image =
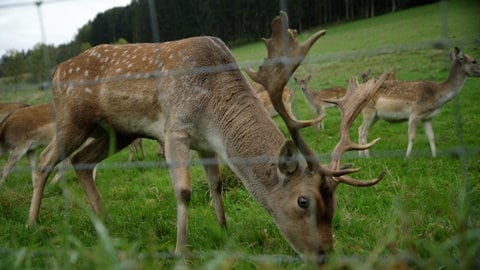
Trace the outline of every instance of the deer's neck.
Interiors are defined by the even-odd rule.
[[[314,107],[316,106],[315,99],[316,99],[315,94],[312,90],[309,90],[311,89],[307,87],[304,89],[302,89],[306,98],[307,98],[307,101]]]
[[[280,150],[286,140],[271,118],[265,113],[259,100],[254,96],[253,91],[243,91],[229,90],[231,96],[228,106],[222,106],[221,112],[214,114],[219,116],[216,121],[221,134],[213,144],[217,145],[217,152],[228,165],[239,177],[249,192],[268,210],[269,208],[268,195],[278,182],[277,165],[277,161]]]
[[[451,65],[450,71],[449,75],[445,81],[439,85],[440,91],[440,96],[439,103],[442,105],[449,101],[459,94],[466,80],[466,76],[463,71],[461,66],[454,60]]]

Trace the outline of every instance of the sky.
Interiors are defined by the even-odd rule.
[[[32,49],[37,43],[43,43],[57,45],[68,43],[73,40],[79,29],[89,21],[94,19],[97,14],[114,7],[121,7],[129,4],[132,0],[0,0],[0,57],[5,54],[8,50],[13,49],[18,51]],[[35,2],[41,1],[40,10],[40,14]],[[42,28],[44,32],[44,41],[42,35]]]

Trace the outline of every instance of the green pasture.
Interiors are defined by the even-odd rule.
[[[191,168],[193,195],[189,210],[189,242],[193,256],[188,261],[174,256],[176,229],[174,193],[164,161],[156,155],[157,142],[144,140],[147,157],[127,164],[128,150],[124,150],[101,163],[97,175],[97,185],[109,214],[109,221],[102,223],[94,217],[83,192],[71,169],[62,183],[47,186],[41,208],[39,225],[32,228],[26,226],[32,186],[26,159],[22,160],[0,189],[0,269],[307,269],[280,234],[272,220],[247,192],[238,179],[225,165],[222,170],[225,182],[225,201],[228,229],[224,231],[217,225],[202,167],[195,165]],[[469,78],[458,98],[445,105],[441,113],[433,122],[439,157],[431,158],[427,139],[419,125],[412,158],[404,159],[407,143],[407,123],[377,122],[370,131],[369,139],[382,138],[371,150],[372,159],[359,158],[357,153],[347,153],[343,159],[363,169],[354,176],[361,179],[373,178],[387,167],[387,173],[384,179],[374,187],[358,188],[342,185],[337,190],[337,211],[333,221],[335,252],[326,265],[327,269],[470,269],[480,268],[480,106],[480,78]],[[346,85],[349,78],[369,69],[376,75],[388,70],[395,71],[399,80],[429,80],[441,82],[448,76],[449,52],[457,45],[467,54],[480,59],[480,6],[474,1],[445,1],[360,21],[324,26],[328,33],[319,39],[294,76],[312,75],[311,87],[318,89],[335,85]],[[303,131],[303,135],[325,164],[338,138],[339,112],[329,108],[323,131],[312,128]],[[266,52],[262,42],[231,49],[242,67],[258,67]],[[21,90],[1,94],[0,102],[19,101],[32,104],[50,100],[48,91]],[[301,120],[315,117],[300,90],[292,81],[287,85],[295,90],[294,112]],[[350,133],[355,140],[361,119],[357,119]],[[299,39],[304,40],[317,29],[299,34]],[[280,119],[274,118],[281,129],[286,130]],[[194,153],[194,163],[199,161]]]

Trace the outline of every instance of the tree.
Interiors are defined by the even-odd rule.
[[[26,71],[26,64],[25,57],[24,53],[14,50],[9,50],[3,58],[3,68],[4,74],[8,77],[6,81],[7,83],[12,84],[18,85],[23,79],[24,74]]]

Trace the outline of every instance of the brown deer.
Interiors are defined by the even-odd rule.
[[[294,77],[294,81],[299,85],[305,97],[312,108],[314,108],[317,113],[318,117],[324,118],[326,116],[325,111],[326,108],[334,107],[335,105],[331,103],[325,102],[325,100],[332,99],[336,99],[340,98],[344,96],[346,91],[344,87],[336,86],[315,91],[308,86],[308,84],[311,79],[311,74],[305,78],[301,79]],[[324,124],[323,120],[318,123],[317,127],[324,130]]]
[[[261,84],[254,82],[251,83],[253,89],[271,117],[277,116],[278,114],[273,106],[273,105],[270,100],[268,93],[264,87]],[[282,95],[282,100],[286,107],[289,112],[291,113],[292,103],[294,98],[294,94],[293,90],[287,87],[284,87]]]
[[[43,190],[51,167],[61,160],[61,155],[68,156],[90,136],[96,136],[93,141],[72,157],[72,164],[97,163],[106,158],[111,144],[116,145],[117,152],[138,137],[152,138],[163,142],[177,205],[177,232],[176,253],[183,253],[187,247],[187,210],[192,194],[191,182],[189,177],[190,151],[195,149],[201,157],[216,160],[219,155],[239,177],[246,188],[271,216],[281,232],[294,249],[305,259],[322,263],[333,246],[331,226],[335,205],[335,188],[340,182],[356,186],[368,186],[376,184],[382,176],[369,181],[360,181],[347,176],[358,169],[339,170],[339,164],[342,152],[353,149],[363,149],[372,145],[360,146],[351,142],[346,132],[365,101],[379,86],[371,82],[358,88],[354,87],[345,98],[334,102],[343,108],[342,139],[333,152],[331,166],[321,166],[298,132],[297,127],[312,125],[316,121],[294,122],[282,101],[283,88],[312,45],[325,31],[318,31],[302,44],[298,44],[294,32],[288,29],[288,16],[282,12],[272,20],[272,38],[265,40],[269,54],[258,73],[247,72],[267,89],[275,107],[289,127],[295,142],[287,141],[262,105],[244,76],[229,49],[220,39],[213,37],[196,37],[155,44],[102,45],[94,47],[57,66],[53,76],[52,93],[57,117],[58,133],[41,155],[29,215],[29,224],[37,223]],[[221,193],[222,187],[218,162],[203,163],[217,218],[221,226],[227,226]],[[89,168],[75,167],[78,178],[96,214],[102,217],[106,214]],[[307,160],[299,159],[296,144]],[[109,134],[116,134],[112,143]]]
[[[52,111],[49,104],[43,104],[24,107],[15,110],[9,115],[8,115],[0,125],[0,157],[6,152],[10,153],[6,165],[4,166],[0,180],[0,185],[2,185],[11,171],[20,159],[26,154],[28,158],[32,177],[33,184],[36,170],[36,150],[41,147],[48,145],[55,134],[55,126]],[[58,180],[61,175],[59,172],[54,178],[54,182]]]
[[[406,158],[411,155],[413,144],[416,134],[417,126],[421,120],[430,145],[432,156],[437,156],[436,148],[434,140],[434,134],[432,126],[432,119],[439,114],[441,107],[459,94],[465,82],[467,77],[480,77],[480,68],[477,61],[474,58],[463,53],[459,48],[455,47],[454,52],[451,53],[451,63],[449,75],[445,81],[441,83],[437,83],[426,81],[408,81],[388,80],[384,82],[377,94],[363,110],[363,121],[358,130],[359,143],[366,143],[369,129],[379,118],[391,122],[408,121],[408,144],[406,154]],[[369,157],[369,150],[360,151],[360,155]]]
[[[0,186],[5,182],[7,177],[18,162],[24,155],[27,155],[33,183],[36,170],[36,150],[46,146],[52,141],[56,131],[54,115],[50,104],[42,104],[38,105],[34,105],[17,109],[7,116],[0,125],[0,157],[7,151],[9,154],[8,159],[1,173]],[[64,174],[66,167],[70,161],[67,159],[57,173],[52,179],[52,183],[56,183]],[[135,153],[138,146],[138,141],[136,139],[137,145],[131,145],[130,149],[131,153]],[[96,174],[94,169],[93,175],[94,179]]]

